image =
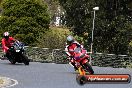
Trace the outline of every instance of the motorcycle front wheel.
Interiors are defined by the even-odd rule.
[[[11,63],[11,64],[15,64],[16,62],[16,61],[12,59],[8,61],[12,62]]]
[[[84,85],[85,84],[87,80],[85,76],[81,75],[77,75],[76,78],[77,83],[80,85]]]

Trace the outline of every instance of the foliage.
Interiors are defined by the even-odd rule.
[[[74,37],[76,41],[77,41],[81,44],[84,44],[84,38],[77,35],[74,36]]]
[[[72,27],[73,29],[74,34],[76,34],[80,36],[82,36],[84,32],[88,32],[89,34],[88,39],[85,39],[89,41],[85,42],[86,45],[91,43],[91,33],[93,26],[92,27],[93,15],[93,10],[92,8],[96,6],[99,6],[99,11],[96,11],[96,15],[94,33],[94,43],[93,47],[95,52],[116,53],[114,54],[127,54],[129,44],[132,39],[132,29],[131,24],[132,26],[131,9],[130,4],[132,3],[131,0],[59,0],[60,3],[66,11],[66,16],[67,26]]]
[[[48,5],[48,9],[49,9],[51,14],[50,14],[52,18],[53,14],[54,16],[57,11],[57,9],[59,5],[59,4],[58,0],[44,0]]]
[[[2,35],[4,31],[9,31],[11,35],[15,37],[20,39],[22,41],[29,45],[32,45],[37,39],[39,35],[39,33],[43,32],[49,28],[50,19],[49,15],[47,11],[47,5],[40,0],[3,0],[2,5],[3,10],[2,15],[0,18],[0,34]]]
[[[86,24],[93,22],[92,21],[90,18],[91,16],[91,11],[90,11],[91,7],[90,6],[94,5],[93,4],[93,0],[88,0],[90,1],[86,0],[59,0],[60,3],[66,11],[66,19],[65,19],[67,23],[68,26],[73,28],[73,30],[74,34],[81,35],[85,32],[87,31],[87,29],[88,28],[88,30],[90,30],[91,30],[91,28],[89,29],[88,26],[89,27],[91,26]],[[90,8],[86,8],[89,7],[90,7]]]
[[[61,20],[61,24],[65,24],[62,19],[65,17],[63,17],[64,15],[64,10],[60,5],[58,0],[42,0],[48,4],[48,8],[50,15],[51,20],[50,25],[54,25],[56,21],[56,17],[60,16],[61,18],[60,17]]]
[[[102,50],[108,53],[123,54],[128,54],[128,49],[129,43],[132,38],[132,29],[131,25],[132,23],[132,19],[129,13],[130,11],[128,5],[129,0],[127,1],[123,0],[117,1],[107,1],[109,0],[103,2],[107,4],[103,4],[102,2],[103,6],[100,6],[100,14],[99,12],[98,17],[96,21],[95,36],[95,47],[99,45],[100,49],[96,49],[99,50],[97,51]],[[108,42],[103,42],[106,41]],[[101,3],[100,1],[99,3]]]
[[[41,34],[41,37],[37,40],[40,42],[37,43],[38,47],[48,48],[53,49],[63,49],[65,47],[66,39],[67,35],[73,34],[68,30],[70,29],[64,28],[65,29],[59,28],[53,27],[55,28],[52,28],[44,33],[45,34]]]

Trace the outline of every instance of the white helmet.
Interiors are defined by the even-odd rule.
[[[9,38],[9,32],[4,32],[3,36],[5,37],[3,38]]]
[[[73,36],[69,35],[67,38],[68,43],[69,42],[73,42],[74,40]]]

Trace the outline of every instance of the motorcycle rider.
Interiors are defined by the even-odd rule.
[[[82,48],[84,47],[76,41],[73,37],[74,36],[69,35],[67,38],[67,44],[65,48],[66,54],[71,58],[69,58],[71,63],[74,67],[75,71],[78,70],[78,69],[75,64],[75,62],[73,58],[74,56],[74,50],[79,47]]]
[[[11,45],[15,40],[13,37],[9,36],[9,32],[4,32],[2,42],[2,49],[4,53],[5,56],[9,59],[11,59],[10,54],[9,55]]]

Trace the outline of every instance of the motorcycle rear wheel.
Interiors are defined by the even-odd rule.
[[[92,67],[87,61],[84,65],[86,70],[91,74],[94,74],[94,72]]]
[[[27,56],[26,55],[22,55],[23,62],[25,65],[29,65],[29,60]]]

